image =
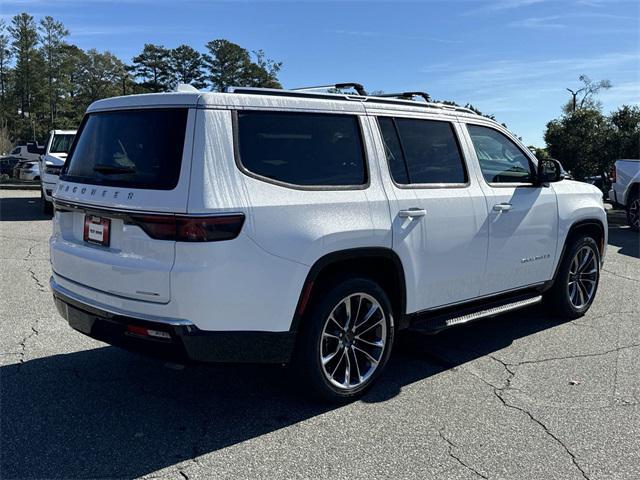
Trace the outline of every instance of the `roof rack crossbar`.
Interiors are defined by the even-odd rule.
[[[400,96],[403,94],[385,94],[368,96],[364,95],[339,94],[313,91],[322,88],[335,88],[335,84],[321,87],[308,87],[301,89],[280,89],[253,87],[227,87],[224,92],[231,93],[261,95],[270,95],[288,97],[301,97],[322,99],[341,98],[354,101],[358,100],[363,102],[372,103],[378,102],[388,104],[397,104],[419,106],[429,108],[436,108],[453,111],[463,112],[469,114],[478,115],[477,113],[468,108],[436,102],[418,102],[406,96]]]
[[[364,96],[368,95],[362,84],[354,82],[346,82],[344,83],[340,83],[324,85],[306,87],[294,88],[290,90],[295,91],[307,91],[324,90],[332,88],[339,90],[347,88],[353,88],[359,95]]]
[[[386,93],[375,95],[375,97],[392,98],[396,98],[408,100],[411,100],[415,97],[422,97],[426,102],[430,102],[431,99],[428,93],[419,91],[409,91],[405,92],[391,93]]]

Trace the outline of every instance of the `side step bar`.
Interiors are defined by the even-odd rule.
[[[462,306],[446,308],[441,310],[425,312],[417,315],[408,330],[423,333],[436,333],[444,329],[454,326],[468,323],[479,319],[492,317],[539,303],[542,299],[542,295],[537,292],[526,294],[521,294],[514,296],[504,297],[499,300],[488,300],[482,303],[466,307]]]

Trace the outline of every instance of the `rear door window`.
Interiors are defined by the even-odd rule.
[[[90,113],[85,119],[78,133],[78,139],[70,153],[70,157],[65,166],[62,179],[82,183],[147,189],[172,190],[178,183],[183,152],[188,109],[147,109],[138,110]]]
[[[457,140],[451,123],[444,121],[402,118],[379,117],[378,121],[380,125],[391,175],[396,183],[402,185],[427,185],[431,184],[462,185],[466,184],[468,179],[466,170]]]
[[[71,134],[55,134],[52,140],[50,149],[50,153],[68,153],[71,147],[75,135]]]
[[[358,186],[365,185],[368,181],[362,140],[358,118],[354,115],[304,113],[290,112],[268,112],[242,111],[237,113],[237,154],[241,165],[246,172],[277,183],[307,187]]]

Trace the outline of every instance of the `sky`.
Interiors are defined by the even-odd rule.
[[[578,76],[584,73],[595,80],[609,79],[614,87],[598,96],[606,113],[624,104],[640,104],[640,0],[500,0],[350,1],[298,2],[229,0],[225,1],[203,0],[0,0],[0,17],[8,21],[12,15],[25,11],[39,19],[47,14],[64,23],[71,32],[69,41],[85,49],[109,50],[128,63],[147,43],[161,44],[169,48],[185,43],[201,51],[208,40],[225,38],[251,50],[263,49],[270,58],[284,62],[279,79],[285,88],[351,81],[362,83],[369,90],[400,91],[419,90],[428,92],[432,98],[453,100],[461,104],[470,103],[504,123],[527,144],[542,146],[545,123],[561,114],[561,107],[570,94],[564,89],[579,87]]]

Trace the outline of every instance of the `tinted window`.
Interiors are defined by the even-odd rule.
[[[404,157],[393,119],[389,117],[379,117],[378,119],[384,143],[387,160],[392,177],[396,183],[402,184],[406,184],[410,183]]]
[[[30,143],[28,143],[27,146],[27,152],[30,153],[34,154],[43,153],[41,148],[39,148],[36,144]]]
[[[11,154],[20,154],[21,149],[19,148],[21,147],[18,147],[16,148],[9,153]]]
[[[483,175],[488,183],[528,183],[534,180],[534,168],[526,155],[507,137],[501,133],[491,128],[477,125],[467,125],[468,130],[476,152]]]
[[[71,134],[55,134],[52,141],[50,149],[50,153],[68,153],[69,151],[75,135]]]
[[[381,125],[388,155],[391,173],[396,183],[405,184],[463,184],[467,182],[467,177],[463,162],[452,126],[449,122],[401,118],[389,119],[382,119]],[[397,156],[401,154],[406,165],[404,171],[397,164]],[[394,122],[397,134],[390,128]]]
[[[66,165],[63,179],[93,184],[167,190],[173,189],[177,184],[179,176],[184,142],[187,114],[187,109],[167,109],[165,110],[139,110],[95,113],[89,114],[79,132],[78,140],[70,154],[70,159]]]
[[[242,164],[248,171],[276,181],[305,186],[339,186],[362,185],[367,182],[367,177],[360,130],[357,117],[348,115],[338,115],[295,113],[258,112],[238,112],[238,129],[239,157]]]

